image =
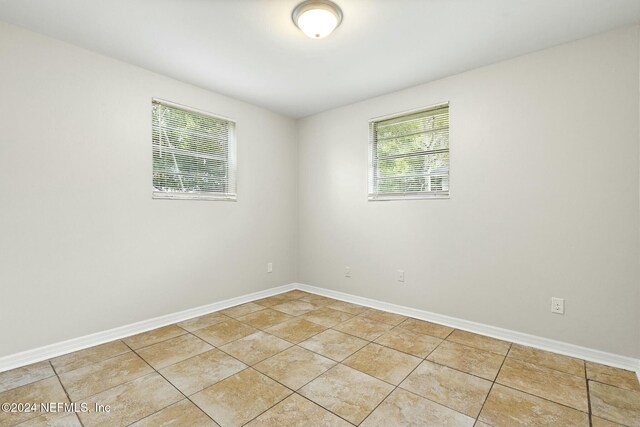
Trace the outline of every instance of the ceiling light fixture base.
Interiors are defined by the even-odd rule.
[[[292,20],[297,27],[310,38],[318,39],[326,37],[330,34],[341,24],[343,17],[342,11],[337,4],[329,0],[306,0],[295,7],[292,14]]]

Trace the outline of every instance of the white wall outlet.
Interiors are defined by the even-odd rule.
[[[273,271],[273,263],[269,262],[268,264],[267,262],[267,273],[272,273]]]
[[[564,314],[564,299],[560,298],[552,297],[551,302],[551,312],[554,313],[560,314]]]
[[[350,267],[345,267],[345,277],[350,278],[351,276],[351,271]]]
[[[404,282],[405,280],[405,271],[403,270],[397,270],[397,281],[400,282]]]

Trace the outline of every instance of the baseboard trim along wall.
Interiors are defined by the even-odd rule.
[[[289,284],[228,299],[194,308],[126,325],[80,337],[6,356],[0,358],[0,372],[9,370],[94,346],[168,325],[228,308],[240,304],[253,301],[291,290],[295,288],[295,284]]]
[[[422,310],[398,305],[305,284],[296,283],[294,288],[328,297],[381,310],[416,318],[484,335],[503,340],[586,360],[636,372],[640,381],[640,359],[628,357],[580,346],[506,329],[430,312]]]
[[[455,328],[582,359],[637,372],[640,381],[640,359],[623,356],[501,328],[394,304],[300,283],[292,283],[186,310],[127,325],[45,346],[0,358],[0,372],[16,368],[126,337],[241,304],[296,289],[348,302],[441,324]]]

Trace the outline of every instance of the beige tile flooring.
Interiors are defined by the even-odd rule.
[[[87,403],[90,412],[26,413],[0,413],[0,426],[220,426],[431,426],[640,426],[640,385],[634,373],[539,350],[395,314],[388,313],[296,290],[231,308],[0,374],[0,403],[67,402]],[[111,406],[110,413],[92,411],[95,404]]]

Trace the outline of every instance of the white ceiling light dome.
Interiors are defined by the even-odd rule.
[[[333,32],[340,24],[342,20],[342,11],[336,4],[329,0],[306,0],[298,5],[293,11],[292,17],[294,24],[304,32],[308,37],[316,39],[324,38]]]

